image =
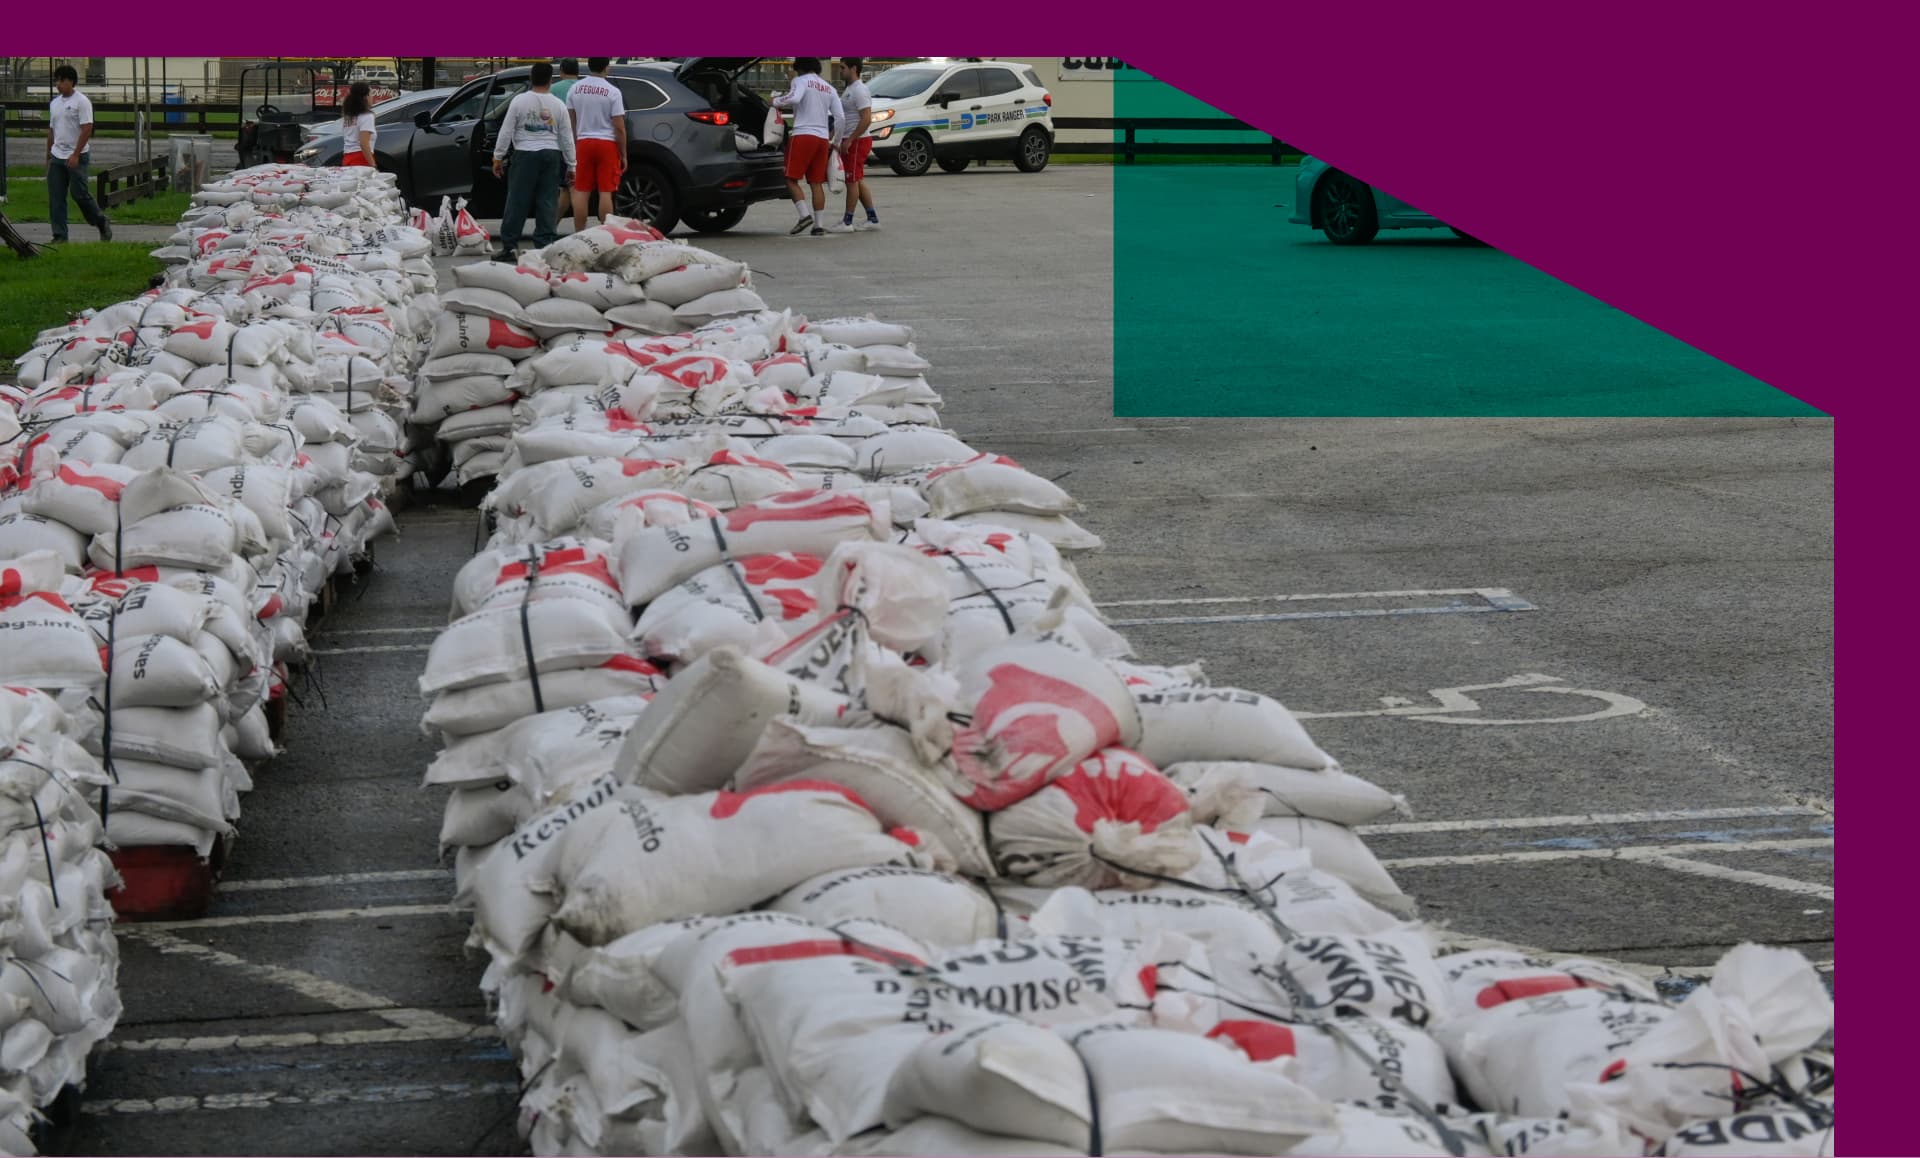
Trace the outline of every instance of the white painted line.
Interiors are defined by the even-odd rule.
[[[1417,822],[1393,822],[1356,826],[1354,832],[1364,836],[1434,833],[1491,831],[1517,829],[1646,824],[1681,821],[1820,815],[1815,809],[1802,806],[1761,806],[1678,810],[1667,810]]]
[[[129,1114],[172,1113],[208,1110],[269,1109],[290,1106],[318,1106],[352,1104],[389,1104],[490,1097],[518,1092],[518,1083],[505,1081],[475,1083],[463,1082],[388,1084],[353,1087],[337,1087],[307,1092],[283,1091],[249,1091],[223,1094],[167,1096],[151,1099],[125,1099],[82,1102],[80,1109],[85,1115],[106,1116]]]
[[[321,875],[303,877],[242,880],[222,880],[218,886],[221,893],[279,890],[423,880],[451,880],[453,873],[444,869],[416,869]]]
[[[1539,862],[1558,860],[1593,859],[1639,860],[1643,858],[1715,851],[1773,851],[1789,849],[1834,847],[1833,837],[1739,842],[1722,842],[1632,846],[1598,849],[1571,849],[1539,850],[1381,859],[1380,864],[1389,869]]]
[[[1106,433],[1153,433],[1158,431],[1194,429],[1192,425],[1168,425],[1149,427],[1127,426],[1114,426],[1095,428],[1080,428],[992,432],[968,435],[978,441],[997,440],[1004,441],[1025,438],[1039,438],[1063,435]]]
[[[143,936],[181,930],[227,928],[261,925],[435,915],[454,915],[455,911],[448,903],[380,906],[280,913],[210,917],[168,922],[153,922],[116,926],[116,932],[122,936]]]
[[[420,644],[388,645],[313,649],[312,654],[318,656],[337,656],[342,655],[410,652],[424,652],[430,650],[431,644],[427,643]]]
[[[1830,901],[1836,899],[1833,887],[1777,875],[1666,855],[1647,855],[1634,858],[1640,862],[1654,865],[1672,871],[1764,887],[1798,895],[1811,896]],[[1694,854],[1705,854],[1717,850],[1711,846],[1692,849]],[[1733,851],[1753,851],[1741,849]]]
[[[443,623],[420,627],[406,627],[351,629],[322,628],[320,634],[324,637],[374,635],[437,633],[445,630],[448,624]]]
[[[1452,588],[1448,589],[1420,589],[1350,592],[1203,597],[1124,600],[1096,603],[1101,608],[1132,606],[1166,606],[1268,602],[1296,602],[1476,595],[1485,598],[1511,596],[1511,590],[1504,588]]]
[[[319,1046],[360,1046],[415,1042],[460,1040],[481,1041],[499,1040],[497,1031],[491,1025],[467,1025],[447,1019],[450,1025],[322,1032],[300,1032],[273,1034],[219,1035],[191,1037],[111,1038],[97,1046],[98,1050],[136,1052],[209,1052],[231,1050],[258,1050],[303,1048]]]
[[[1335,712],[1293,711],[1295,719],[1310,720],[1379,717],[1410,717],[1421,722],[1478,726],[1533,726],[1575,723],[1639,714],[1647,709],[1646,703],[1619,693],[1558,686],[1560,677],[1528,672],[1490,683],[1427,690],[1436,703],[1422,706],[1400,696],[1381,697],[1382,708]],[[1480,703],[1467,693],[1516,688],[1531,693],[1545,693],[1599,700],[1602,706],[1592,711],[1563,716],[1509,719],[1465,718],[1467,714],[1482,711]]]
[[[341,1010],[370,1012],[395,1008],[395,1001],[305,972],[275,965],[248,961],[233,954],[205,945],[189,942],[170,933],[141,929],[139,939],[165,955],[190,957],[200,961],[234,970],[263,981],[289,989],[301,995]]]

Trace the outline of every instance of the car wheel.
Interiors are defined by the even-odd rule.
[[[678,219],[676,194],[670,179],[658,168],[642,164],[629,164],[614,194],[614,211],[620,215],[646,221],[663,233],[670,232]]]
[[[938,159],[938,166],[947,173],[958,173],[967,169],[970,163],[970,159],[961,157],[948,157]]]
[[[743,220],[747,211],[745,207],[736,207],[692,212],[686,215],[683,221],[697,233],[719,233],[731,229]]]
[[[1378,233],[1378,218],[1371,188],[1364,183],[1336,170],[1330,170],[1317,185],[1315,191],[1315,216],[1328,240],[1337,245],[1355,245],[1369,243]]]
[[[1021,172],[1034,173],[1044,170],[1050,158],[1052,142],[1046,131],[1037,125],[1027,129],[1019,139],[1015,162]]]
[[[933,150],[930,137],[923,132],[915,131],[907,134],[896,149],[889,165],[895,173],[902,176],[918,176],[926,173],[933,163]]]

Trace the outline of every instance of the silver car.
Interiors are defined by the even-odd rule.
[[[1304,157],[1296,174],[1295,207],[1289,222],[1322,230],[1328,240],[1337,245],[1360,245],[1372,241],[1381,229],[1449,229],[1462,238],[1473,240],[1468,234],[1315,158]]]

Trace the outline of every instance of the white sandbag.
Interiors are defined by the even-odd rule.
[[[1837,1153],[1832,1107],[1815,1102],[1806,1108],[1764,1106],[1740,1113],[1692,1122],[1669,1136],[1660,1152],[1667,1158],[1735,1158],[1824,1158]]]
[[[524,308],[550,296],[553,290],[546,270],[495,262],[470,262],[453,267],[453,277],[459,287],[488,290],[504,294]]]
[[[1346,881],[1376,905],[1411,917],[1415,908],[1414,900],[1405,894],[1362,839],[1347,826],[1310,817],[1270,817],[1246,822],[1223,819],[1216,823],[1222,831],[1238,834],[1263,833],[1289,847],[1308,850],[1317,868]]]
[[[212,833],[228,832],[227,819],[232,798],[220,768],[187,769],[129,759],[113,762],[117,781],[110,786],[108,836],[117,840],[112,817],[122,812],[135,813]],[[99,800],[96,792],[93,801],[97,809]]]
[[[116,759],[133,759],[155,764],[196,770],[219,765],[228,753],[221,736],[222,724],[219,713],[209,702],[185,708],[135,707],[115,710],[112,722],[112,753]]]
[[[428,768],[425,783],[467,788],[506,780],[522,787],[535,806],[546,807],[551,796],[612,771],[621,744],[647,702],[638,696],[612,698],[546,712],[520,720],[495,735],[448,746]]]
[[[527,327],[530,323],[529,307],[503,291],[474,286],[456,289],[440,295],[440,303],[443,309],[451,313],[495,319],[520,327]]]
[[[1598,1081],[1629,1047],[1659,1026],[1671,1013],[1670,1007],[1596,989],[1581,989],[1506,1002],[1477,1014],[1449,1019],[1434,1030],[1465,1093],[1479,1105],[1493,1105],[1522,1117],[1553,1118],[1576,1109],[1571,1091],[1578,1083]]]
[[[429,351],[434,359],[466,354],[495,354],[516,361],[540,354],[540,341],[531,330],[495,318],[448,312],[440,315],[435,321]]]
[[[246,460],[246,434],[243,427],[230,418],[215,417],[178,423],[165,423],[129,447],[120,460],[121,465],[141,471],[153,471],[165,468],[186,472],[202,472],[240,464]]]
[[[557,296],[527,307],[525,325],[544,341],[566,334],[577,332],[604,334],[616,328],[615,324],[610,322],[594,307],[582,301]]]
[[[657,662],[686,664],[718,648],[733,647],[745,652],[770,651],[802,625],[810,623],[820,604],[812,581],[825,563],[820,557],[789,552],[730,560],[690,577],[647,604],[631,634],[641,653]]]
[[[511,401],[516,397],[514,389],[504,377],[489,375],[474,375],[430,382],[417,394],[411,414],[412,421],[422,424],[437,423],[458,414]]]
[[[852,789],[886,826],[911,828],[932,836],[955,858],[962,873],[983,878],[995,875],[981,819],[975,811],[955,798],[919,759],[911,739],[903,729],[887,726],[852,728],[806,725],[785,718],[768,722],[758,743],[733,778],[737,787],[750,790],[798,780],[827,781]]]
[[[621,655],[597,667],[562,670],[540,676],[537,696],[532,680],[517,679],[443,693],[434,698],[423,718],[423,726],[458,737],[494,731],[539,712],[571,707],[610,697],[652,694],[662,684],[658,670],[643,661]]]
[[[628,652],[624,634],[595,608],[574,599],[554,599],[474,612],[454,622],[434,640],[427,658],[426,671],[418,680],[423,696],[488,684],[528,678],[529,672],[543,673],[599,666]]]
[[[677,308],[706,295],[733,289],[742,285],[747,276],[747,267],[744,263],[726,262],[715,264],[691,264],[650,277],[645,281],[645,295],[648,300]]]
[[[858,539],[877,540],[887,537],[890,529],[888,510],[856,497],[820,491],[779,494],[765,501],[736,508],[718,517],[679,526],[638,526],[637,516],[624,515],[616,532],[617,576],[631,605],[640,607],[695,574],[719,563],[724,557],[789,552],[826,556],[841,542]]]
[[[471,438],[503,436],[512,432],[514,423],[512,407],[503,403],[457,413],[442,421],[435,434],[442,442],[456,442]]]
[[[15,512],[0,516],[0,558],[15,558],[36,554],[50,555],[59,558],[63,569],[77,573],[85,568],[87,560],[87,537],[62,522],[32,514]]]
[[[857,456],[854,447],[834,438],[815,435],[790,434],[776,436],[761,441],[758,450],[759,456],[794,469],[852,470],[856,466]]]
[[[40,552],[0,562],[0,657],[0,684],[50,688],[87,688],[96,686],[105,678],[101,656],[91,630],[58,593],[65,564],[52,552]]]
[[[859,445],[858,468],[873,477],[907,473],[942,464],[957,464],[976,457],[976,451],[945,431],[918,427],[870,437]]]
[[[650,792],[622,789],[616,806],[592,813],[570,828],[554,864],[563,899],[553,918],[555,926],[587,945],[605,944],[645,926],[702,913],[739,911],[778,895],[799,882],[835,869],[908,860],[912,845],[884,832],[872,813],[845,789],[800,780],[757,791],[662,798]]]
[[[420,378],[430,383],[476,376],[495,376],[504,377],[513,373],[516,363],[511,359],[493,353],[463,353],[433,358],[421,366],[418,372]]]
[[[224,687],[205,657],[193,645],[164,635],[118,637],[112,656],[109,687],[113,709],[148,707],[159,708],[189,708],[213,700]]]
[[[1512,950],[1479,950],[1446,955],[1435,960],[1450,989],[1448,1004],[1458,1016],[1489,1009],[1514,1001],[1589,988],[1615,992],[1647,1002],[1661,1001],[1658,991],[1642,977],[1606,964],[1584,959],[1535,956]]]
[[[1348,826],[1379,822],[1406,810],[1405,800],[1365,780],[1336,769],[1309,770],[1248,762],[1196,761],[1171,764],[1162,771],[1189,792],[1196,821],[1211,824],[1232,813],[1244,814],[1241,810],[1257,806],[1255,817],[1305,816]]]
[[[598,313],[646,301],[647,297],[644,290],[619,275],[610,273],[568,272],[555,275],[551,278],[550,287],[554,297],[586,305]]]
[[[680,323],[673,308],[662,302],[652,301],[642,301],[610,308],[603,313],[606,320],[616,326],[643,334],[662,335],[678,333],[684,328]]]
[[[1004,922],[990,893],[975,884],[948,874],[909,867],[887,865],[834,871],[800,883],[768,904],[769,910],[793,914],[828,928],[844,920],[871,918],[890,924],[922,943],[935,948],[956,948],[1005,935]]]
[[[76,531],[89,535],[112,530],[117,516],[120,493],[139,472],[127,467],[105,463],[92,464],[63,462],[51,475],[37,481],[24,496],[23,508],[25,512],[61,522]],[[10,557],[24,553],[0,550],[0,556]]]
[[[677,794],[705,792],[725,785],[748,758],[770,720],[790,714],[806,722],[830,723],[838,719],[846,702],[820,688],[797,681],[725,647],[702,657],[668,682],[627,737],[618,760],[621,779],[655,790]]]
[[[1289,710],[1268,696],[1236,688],[1210,688],[1144,693],[1136,696],[1142,725],[1141,753],[1161,767],[1197,761],[1238,761],[1271,764],[1314,771],[1338,767],[1333,759],[1315,744]]]
[[[1185,793],[1137,754],[1116,747],[1098,752],[1029,795],[1005,807],[994,818],[991,830],[992,853],[1002,875],[1041,887],[1077,886],[1090,889],[1151,887],[1155,878],[1181,873],[1196,864],[1203,851],[1194,836]]]
[[[883,322],[870,316],[863,318],[852,317],[810,321],[803,328],[804,333],[825,342],[855,347],[886,345],[904,346],[912,342],[914,335],[912,328],[905,325]]]
[[[928,470],[921,486],[935,519],[949,519],[990,510],[1048,516],[1067,514],[1079,510],[1081,505],[1057,485],[1028,472],[1011,458],[983,453],[960,463]]]
[[[685,327],[699,327],[717,319],[757,312],[767,308],[767,303],[753,290],[745,288],[732,288],[704,294],[674,308],[674,319]]]
[[[486,508],[510,517],[528,516],[546,537],[570,534],[588,512],[599,505],[634,492],[657,489],[679,480],[682,466],[677,461],[642,458],[610,458],[581,456],[544,462],[518,471],[502,482],[486,500]]]
[[[145,566],[173,566],[217,571],[229,565],[242,544],[235,518],[224,508],[204,503],[178,507],[149,516],[116,533],[111,531],[94,536],[88,553],[94,565],[110,572]]]
[[[1044,539],[1059,551],[1065,553],[1086,553],[1099,550],[1103,545],[1101,538],[1070,518],[1063,516],[1044,516],[996,510],[957,516],[953,521],[960,525],[975,528],[982,533],[1003,530],[1036,536]]]

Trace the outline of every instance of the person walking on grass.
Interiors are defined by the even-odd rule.
[[[371,112],[370,87],[366,81],[353,82],[342,106],[342,130],[343,150],[340,164],[345,167],[375,167],[374,139],[377,128],[375,117]]]
[[[575,147],[567,108],[551,95],[552,64],[540,61],[531,67],[530,89],[515,96],[508,105],[494,152],[493,171],[496,177],[506,176],[507,190],[501,227],[502,261],[514,261],[530,203],[535,217],[534,245],[543,248],[556,240],[559,188],[575,167]]]
[[[627,134],[623,93],[607,76],[611,58],[588,58],[589,76],[573,86],[567,101],[578,159],[571,194],[575,233],[585,229],[592,197],[598,193],[600,222],[604,224],[613,213],[613,199],[625,169]]]
[[[78,73],[72,65],[60,65],[54,74],[57,95],[50,101],[47,143],[47,179],[50,223],[53,242],[68,242],[67,199],[70,194],[86,221],[98,229],[101,241],[112,241],[112,226],[88,190],[89,143],[95,130],[91,101],[77,89]]]
[[[855,230],[854,218],[856,204],[864,207],[866,220],[856,228],[863,230],[878,230],[880,225],[870,189],[865,177],[866,164],[874,142],[868,134],[872,118],[872,98],[862,76],[864,58],[848,57],[840,60],[838,68],[843,85],[841,101],[848,124],[839,146],[846,184],[845,214],[841,222],[829,228],[829,232],[849,232]]]
[[[789,234],[797,235],[810,230],[813,237],[825,235],[825,209],[830,154],[838,125],[844,128],[845,116],[838,93],[820,76],[821,64],[819,58],[795,58],[790,68],[792,81],[788,92],[773,99],[775,108],[793,113],[794,123],[788,135],[784,174],[799,219]],[[802,180],[811,186],[811,214],[802,187]]]

